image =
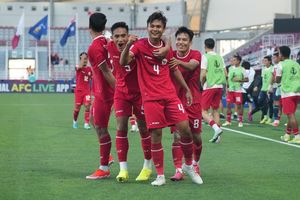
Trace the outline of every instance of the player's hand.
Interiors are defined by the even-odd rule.
[[[186,93],[187,102],[187,106],[191,106],[193,101],[193,98],[190,90],[189,89]]]
[[[174,68],[175,67],[180,65],[180,61],[177,59],[173,57],[173,58],[170,59],[169,64],[170,69]]]
[[[138,36],[130,34],[128,40],[127,45],[130,45],[131,46],[134,42],[138,40]]]
[[[254,87],[253,90],[254,92],[258,91],[258,87]]]
[[[163,47],[162,47],[158,49],[156,49],[152,52],[154,56],[155,57],[161,60],[166,57],[169,51],[169,47],[165,47],[167,46]]]

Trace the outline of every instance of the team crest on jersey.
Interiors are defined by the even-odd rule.
[[[162,61],[162,65],[166,65],[168,61],[167,60],[165,57]]]

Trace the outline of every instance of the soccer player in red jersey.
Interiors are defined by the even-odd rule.
[[[151,145],[152,159],[158,175],[155,181],[151,183],[154,186],[160,186],[165,184],[166,182],[164,174],[164,154],[161,142],[162,138],[162,128],[175,124],[180,133],[182,150],[185,158],[185,162],[182,167],[183,171],[190,175],[193,181],[198,184],[202,184],[203,182],[200,176],[194,171],[192,163],[193,145],[192,134],[190,129],[186,112],[176,93],[175,87],[171,81],[169,63],[174,52],[170,51],[164,58],[160,59],[156,57],[154,52],[165,45],[161,38],[165,30],[167,18],[160,12],[155,12],[147,19],[147,29],[149,37],[137,40],[137,37],[130,37],[129,40],[121,54],[120,64],[125,65],[136,59],[138,71],[138,81],[141,92],[145,114],[147,126],[151,133]],[[188,97],[187,102],[190,106],[192,100],[191,93],[180,72],[177,68],[173,68],[172,73],[182,85],[184,88]]]
[[[108,131],[108,126],[110,114],[113,102],[115,79],[109,66],[108,53],[106,47],[107,41],[103,34],[107,20],[105,15],[101,13],[93,13],[89,19],[89,28],[91,36],[93,40],[88,50],[88,56],[91,66],[92,64],[93,76],[92,89],[93,91],[94,99],[92,107],[92,113],[94,124],[98,138],[100,146],[100,167],[92,174],[86,177],[88,179],[100,179],[105,178],[110,176],[109,163],[109,159],[111,147],[111,139],[110,135]]]
[[[114,98],[114,106],[117,123],[116,144],[116,148],[120,166],[120,171],[116,178],[118,182],[124,182],[128,181],[127,155],[129,147],[127,135],[128,133],[128,120],[132,113],[133,112],[137,118],[141,139],[142,148],[144,153],[144,165],[142,170],[136,180],[139,181],[144,181],[149,179],[152,171],[151,158],[151,137],[149,132],[146,127],[145,118],[142,103],[142,99],[137,78],[137,64],[135,60],[124,66],[120,65],[120,55],[127,43],[129,35],[128,32],[128,25],[124,22],[117,22],[111,26],[112,37],[112,41],[109,42],[107,46],[111,63],[115,69],[116,75],[116,82]]]
[[[194,34],[191,30],[185,27],[181,27],[175,32],[176,41],[176,45],[177,51],[173,51],[174,57],[170,62],[170,66],[174,67],[178,66],[178,68],[181,72],[192,93],[193,97],[193,102],[191,106],[187,106],[187,100],[184,89],[175,83],[175,87],[179,87],[178,91],[178,95],[188,115],[190,128],[193,135],[193,139],[194,143],[193,148],[194,153],[193,166],[196,173],[200,174],[198,163],[199,163],[200,157],[202,150],[201,130],[202,126],[201,119],[202,121],[201,104],[200,79],[200,74],[201,52],[191,49],[192,41]],[[183,173],[181,168],[182,162],[182,151],[180,145],[180,139],[179,134],[176,129],[173,133],[174,137],[174,141],[172,145],[172,152],[174,165],[176,169],[175,175],[171,177],[171,180],[178,181],[183,179]]]
[[[75,105],[73,113],[73,128],[77,129],[78,125],[77,121],[80,109],[82,104],[84,104],[85,108],[84,121],[85,119],[84,128],[86,129],[90,129],[89,120],[90,113],[91,97],[91,90],[90,83],[92,76],[92,71],[91,67],[87,66],[88,59],[87,54],[86,52],[82,52],[79,57],[80,58],[80,62],[78,66],[76,66],[76,86],[74,94],[75,94]]]

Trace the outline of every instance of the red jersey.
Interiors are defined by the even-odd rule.
[[[201,103],[200,81],[200,74],[201,70],[200,66],[201,62],[201,54],[199,51],[195,50],[190,50],[185,57],[179,57],[176,51],[173,52],[175,58],[184,62],[190,62],[190,60],[194,60],[199,62],[199,64],[193,71],[187,70],[180,66],[178,67],[182,74],[184,79],[186,82],[191,91],[193,98],[193,103]],[[187,105],[186,93],[185,89],[181,88],[180,87],[178,94],[179,97],[183,104],[183,105]]]
[[[113,96],[114,92],[113,88],[111,87],[104,77],[102,72],[100,68],[100,65],[106,62],[109,65],[108,55],[106,47],[107,43],[106,38],[102,35],[101,35],[93,39],[91,46],[90,44],[88,51],[88,55],[89,61],[92,66],[93,73],[92,90],[94,95],[100,98],[105,101],[109,101],[113,100]]]
[[[120,65],[120,57],[121,53],[117,48],[114,42],[110,41],[107,46],[107,49],[109,53],[110,61],[111,65],[112,65],[115,72],[116,83],[115,90],[127,94],[135,94],[140,93],[140,90],[138,85],[137,74],[137,65],[135,60],[134,60],[128,65],[124,66]]]
[[[87,66],[80,68],[76,68],[76,86],[75,90],[78,91],[85,91],[90,93],[90,81],[92,78],[92,68],[88,66]]]
[[[167,56],[162,60],[157,59],[152,52],[156,49],[160,48],[164,45],[162,41],[160,46],[153,46],[147,38],[143,38],[134,43],[131,48],[130,51],[135,57],[137,63],[138,69],[138,80],[141,93],[143,101],[152,100],[170,99],[177,97],[175,88],[171,80],[169,67],[168,63],[173,56],[171,49]]]

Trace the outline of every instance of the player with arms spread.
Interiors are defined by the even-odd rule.
[[[152,157],[158,176],[151,184],[155,186],[160,186],[165,184],[166,182],[164,174],[164,154],[161,142],[162,138],[162,128],[173,125],[175,124],[181,135],[181,142],[183,153],[185,158],[185,162],[182,167],[183,171],[190,175],[193,181],[198,184],[202,184],[203,182],[200,176],[196,173],[194,171],[192,163],[193,145],[192,134],[189,127],[188,118],[185,110],[181,102],[178,97],[170,76],[170,67],[168,63],[173,56],[171,51],[162,59],[158,59],[153,53],[163,46],[164,46],[164,42],[161,39],[165,29],[167,20],[161,12],[155,12],[147,19],[147,29],[149,38],[143,38],[136,41],[138,37],[130,37],[128,42],[121,55],[120,64],[125,65],[136,59],[138,70],[138,81],[141,92],[144,108],[147,126],[151,133],[151,147]],[[191,93],[182,76],[179,70],[176,68],[171,71],[185,89],[188,97],[187,103],[190,105],[192,100]]]

